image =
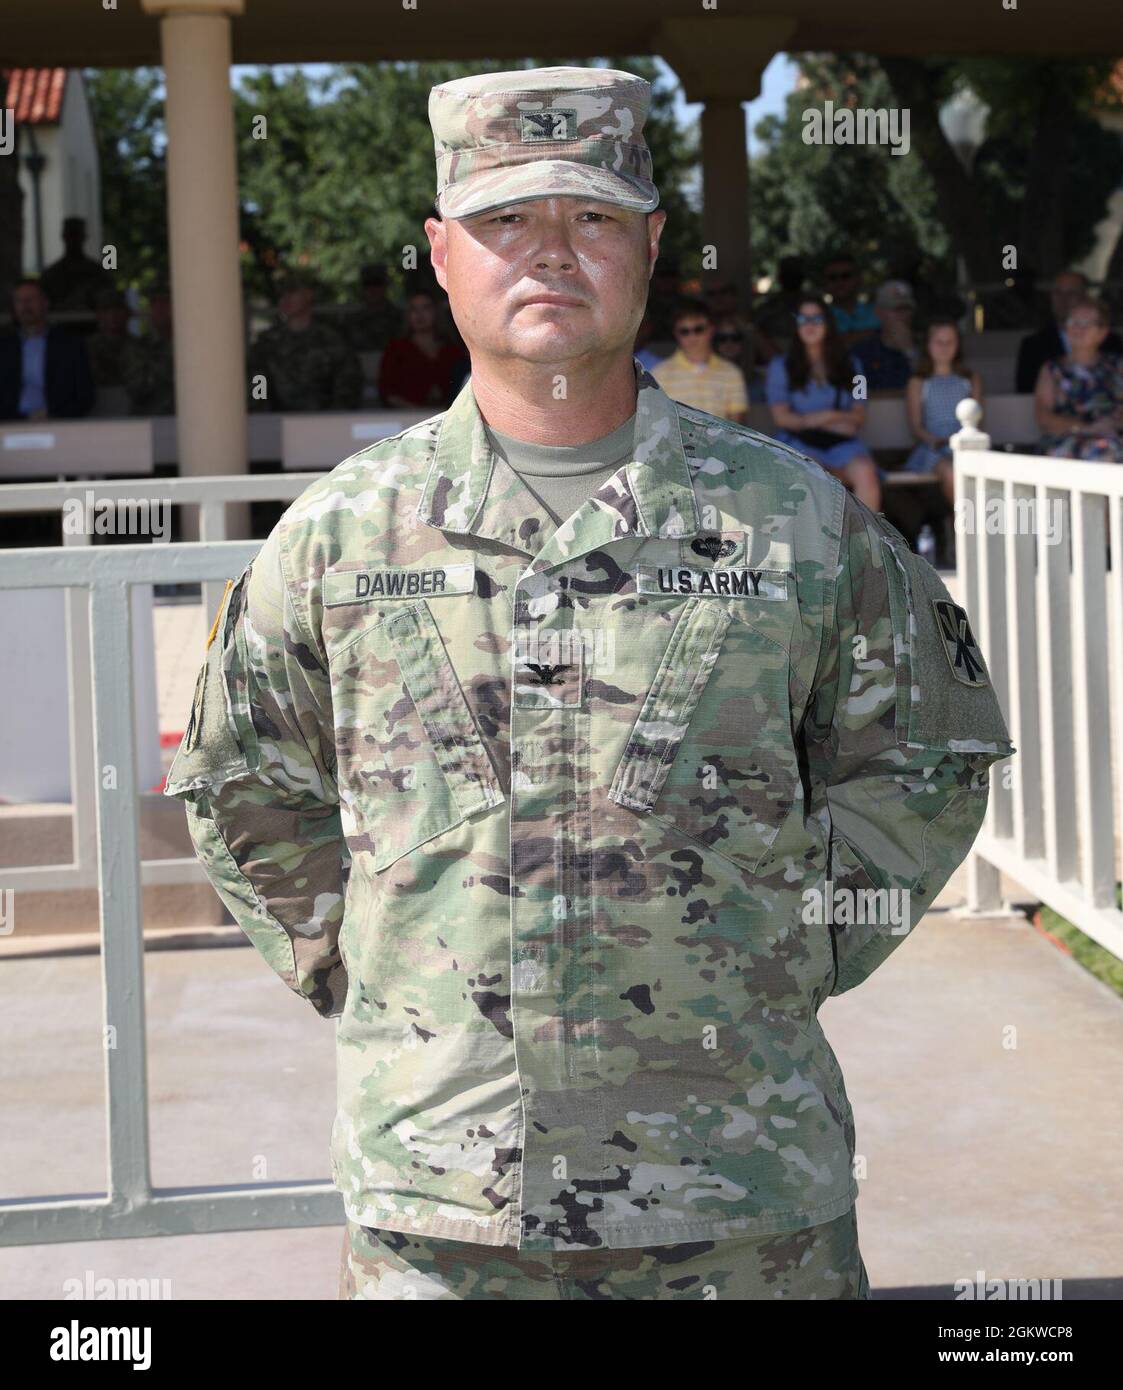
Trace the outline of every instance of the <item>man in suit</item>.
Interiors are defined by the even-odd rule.
[[[1046,361],[1066,355],[1070,349],[1063,325],[1074,303],[1089,292],[1087,278],[1080,271],[1067,270],[1059,273],[1054,280],[1050,295],[1054,321],[1047,326],[1023,338],[1019,346],[1016,370],[1016,393],[1029,395],[1034,391],[1040,370]],[[1123,354],[1123,339],[1113,330],[1103,342],[1102,351],[1111,354]]]
[[[93,406],[94,387],[84,342],[61,327],[47,325],[49,302],[38,280],[24,279],[17,283],[12,294],[12,310],[18,330],[0,337],[0,419],[64,419],[86,416]]]

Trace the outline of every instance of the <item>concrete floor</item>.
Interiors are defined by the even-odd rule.
[[[912,936],[865,985],[825,1004],[821,1017],[843,1067],[856,1116],[858,1152],[868,1164],[858,1208],[862,1250],[876,1295],[907,1297],[964,1277],[1063,1279],[1074,1297],[1078,1280],[1119,1281],[1093,1287],[1123,1296],[1123,1003],[1019,917],[965,921],[953,910],[963,902],[960,874]],[[153,1180],[158,1186],[328,1178],[327,1146],[334,1107],[333,1027],[292,996],[248,947],[151,952],[146,957]],[[3,967],[4,1046],[0,1050],[5,1119],[0,1188],[5,1196],[99,1191],[104,1165],[98,958],[91,955],[10,960]],[[332,1227],[0,1248],[0,1298],[61,1298],[70,1279],[160,1279],[173,1299],[335,1299],[342,1230]]]

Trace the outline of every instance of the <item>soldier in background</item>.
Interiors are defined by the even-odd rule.
[[[361,398],[361,375],[359,362],[353,349],[338,330],[314,318],[316,281],[301,272],[285,276],[279,285],[278,308],[281,321],[260,333],[249,354],[249,405],[252,410],[280,412],[309,412],[358,409]],[[265,394],[261,395],[259,378],[264,380]]]
[[[360,305],[343,320],[342,331],[354,352],[375,352],[384,350],[388,342],[401,331],[402,309],[390,299],[388,292],[389,278],[386,266],[370,262],[362,267],[360,274]]]
[[[150,293],[148,311],[149,330],[140,339],[135,339],[125,353],[123,363],[123,382],[129,395],[131,414],[137,416],[175,415],[175,397],[172,306],[170,294],[166,286],[161,283]]]
[[[86,223],[83,217],[70,216],[64,219],[62,226],[62,236],[65,248],[64,255],[43,270],[40,282],[51,304],[52,312],[95,311],[98,291],[113,288],[112,276],[96,261],[85,255],[82,249],[86,238]]]
[[[130,345],[136,341],[127,331],[131,313],[125,293],[116,287],[98,291],[95,302],[98,325],[96,331],[87,338],[86,346],[95,389],[123,386],[122,363]]]

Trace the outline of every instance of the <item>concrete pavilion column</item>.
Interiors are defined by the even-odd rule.
[[[243,13],[243,0],[142,0],[143,11],[160,19],[162,57],[166,86],[168,225],[173,306],[176,401],[180,475],[190,477],[247,472],[243,310],[239,260],[239,227],[233,99],[230,85],[231,51],[230,16]],[[248,506],[238,503],[227,508],[228,535],[234,539],[247,534]],[[195,537],[192,513],[184,516],[184,538]]]
[[[716,248],[717,268],[706,279],[736,281],[743,312],[751,305],[752,263],[750,232],[750,196],[744,104],[759,95],[762,72],[795,29],[796,20],[785,16],[724,17],[715,9],[688,18],[663,20],[656,32],[654,48],[678,74],[687,102],[704,102],[701,125],[704,242]]]

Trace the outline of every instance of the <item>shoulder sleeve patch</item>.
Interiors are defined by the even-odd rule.
[[[936,571],[908,548],[883,538],[897,679],[897,739],[909,746],[988,755],[992,759],[1008,756],[1013,750],[1005,720],[965,609],[955,603]]]
[[[938,630],[943,641],[943,647],[954,676],[966,685],[977,686],[989,684],[987,673],[972,633],[966,611],[949,599],[932,598],[932,603],[936,613]]]

